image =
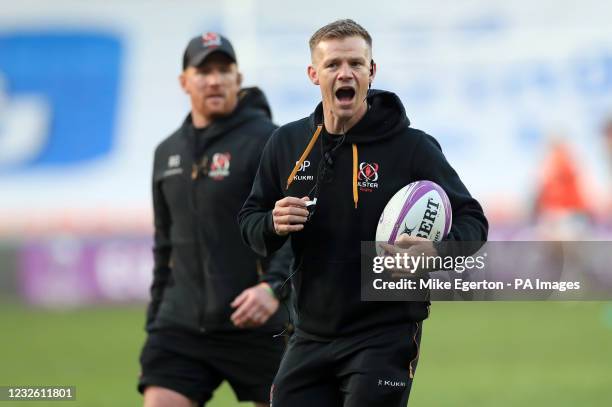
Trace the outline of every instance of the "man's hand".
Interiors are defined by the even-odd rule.
[[[279,301],[274,297],[269,284],[264,282],[245,290],[233,300],[231,307],[236,309],[230,317],[234,325],[240,328],[250,328],[262,325],[276,312],[279,306]]]
[[[304,228],[304,223],[307,221],[309,213],[306,207],[306,202],[309,201],[308,197],[299,198],[293,197],[285,197],[275,203],[275,206],[272,212],[275,232],[279,235],[286,235],[289,233],[299,231]]]
[[[394,244],[381,243],[377,245],[384,250],[387,255],[394,256],[397,254],[406,255],[410,257],[418,257],[422,256],[427,257],[437,257],[438,253],[432,241],[421,237],[413,236],[404,233],[399,235]],[[420,267],[417,269],[413,270],[402,268],[404,269],[395,269],[391,271],[401,274],[409,273],[416,277],[421,273],[419,272],[430,271],[425,267]]]
[[[438,255],[437,251],[433,245],[433,241],[421,237],[415,236],[411,236],[405,233],[399,235],[395,242],[395,245],[408,250],[410,254],[419,255],[423,254],[426,256],[434,257]]]

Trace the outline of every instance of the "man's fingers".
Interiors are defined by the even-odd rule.
[[[416,242],[418,242],[431,241],[427,239],[419,236],[413,236],[409,235],[406,233],[401,233],[396,240],[397,241]]]
[[[256,316],[255,316],[253,320],[257,326],[264,324],[268,319],[269,317],[269,315],[264,314],[260,314]]]
[[[385,254],[392,255],[402,252],[403,251],[399,248],[393,245],[386,243],[379,242],[378,244],[377,242],[378,247],[384,250]]]
[[[263,307],[259,310],[254,312],[250,315],[246,319],[245,323],[250,326],[258,326],[266,322],[272,313]]]
[[[306,202],[302,197],[302,199],[294,197],[286,197],[281,200],[277,201],[273,210],[273,216],[276,217],[288,215],[308,216],[308,211],[306,208]]]
[[[382,249],[383,253],[380,255],[385,256],[394,257],[398,254],[402,256],[415,257],[420,255],[416,249],[416,246],[413,245],[409,248],[400,247],[397,240],[393,245],[381,242],[377,243],[377,249]],[[386,268],[386,271],[392,273],[391,277],[400,277],[407,276],[414,277],[417,271],[413,263],[407,262],[409,263],[402,263],[401,267],[394,266]]]
[[[232,315],[231,318],[234,322],[234,320],[238,321],[243,319],[247,316],[250,311],[251,313],[252,302],[249,298],[242,303]]]
[[[289,207],[293,206],[300,207],[305,207],[305,201],[302,199],[295,197],[286,197],[276,202],[275,206],[278,207]]]
[[[280,234],[285,234],[293,232],[301,231],[304,227],[304,225],[303,224],[289,225],[279,225],[275,224],[275,228],[277,233]]]
[[[281,216],[275,219],[275,221],[279,224],[284,224],[289,225],[305,223],[307,221],[307,217],[306,216],[296,215],[284,215],[286,216]]]
[[[242,302],[230,317],[233,324],[238,327],[243,328],[259,326],[266,322],[269,318],[278,309],[278,301],[270,295],[267,289],[263,288],[263,284],[260,284],[244,291],[245,296]]]
[[[303,224],[307,221],[309,214],[308,210],[306,208],[306,202],[309,200],[308,197],[299,198],[295,197],[286,197],[276,202],[275,206],[272,211],[274,226],[276,233],[280,235],[285,235],[289,233],[299,231],[303,229]]]
[[[237,315],[236,316],[232,315],[232,320],[235,325],[239,327],[251,327],[259,325],[267,320],[265,316],[266,312],[264,311],[255,310],[251,309],[243,312]]]
[[[305,207],[298,207],[292,206],[290,207],[275,207],[272,213],[275,219],[276,218],[287,216],[298,216],[307,217],[309,212]]]
[[[425,242],[429,242],[429,240],[421,237],[415,236],[411,236],[405,233],[403,233],[398,236],[394,244],[399,247],[406,248],[408,248],[415,245],[422,244]]]
[[[244,312],[239,313],[235,312],[231,317],[231,320],[234,324],[235,325],[239,327],[244,324],[247,319],[247,318]]]
[[[249,293],[245,290],[234,299],[230,305],[233,308],[239,307],[242,303],[247,298],[248,294]]]
[[[231,316],[231,319],[236,325],[243,324],[246,322],[254,320],[255,316],[267,312],[260,302],[258,302],[255,296],[251,295],[245,300]]]
[[[242,316],[244,313],[241,307],[232,313],[232,314],[230,318],[235,324],[239,323],[242,319]]]

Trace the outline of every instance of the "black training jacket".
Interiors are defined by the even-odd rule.
[[[257,256],[241,239],[236,217],[251,188],[265,143],[276,127],[271,120],[270,109],[263,93],[257,87],[240,90],[238,106],[231,115],[215,121],[204,130],[193,129],[191,115],[187,117],[181,127],[158,146],[155,152],[153,175],[153,200],[155,229],[154,250],[154,277],[151,289],[152,300],[148,310],[147,330],[176,327],[199,332],[231,330],[236,329],[230,321],[231,301],[245,289],[263,281],[269,282],[278,297],[285,298],[289,285],[285,283],[290,270],[291,252],[288,246],[267,259]],[[262,329],[277,329],[285,323],[286,314],[281,307]]]
[[[276,201],[286,196],[302,197],[308,195],[312,198],[318,171],[321,179],[316,210],[302,231],[290,235],[295,258],[293,278],[297,296],[298,330],[314,336],[333,337],[347,335],[380,325],[391,325],[411,321],[421,321],[429,315],[428,302],[360,302],[360,241],[375,241],[375,233],[380,214],[392,195],[406,184],[419,180],[431,180],[440,185],[449,197],[453,212],[453,224],[447,240],[486,241],[488,223],[478,202],[471,196],[455,171],[446,160],[437,141],[422,131],[410,128],[402,102],[391,92],[372,90],[368,97],[369,109],[363,118],[343,136],[330,136],[324,129],[322,104],[310,116],[283,126],[274,133],[267,144],[252,190],[239,215],[242,237],[258,254],[267,255],[281,247],[287,238],[275,235],[271,211]],[[320,126],[320,135],[295,175],[288,178],[310,141],[315,138]],[[319,167],[323,156],[326,164]]]

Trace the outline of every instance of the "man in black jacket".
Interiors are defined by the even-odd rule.
[[[243,237],[259,255],[268,255],[282,246],[290,233],[295,260],[292,274],[297,296],[297,326],[275,379],[271,396],[273,407],[328,406],[374,406],[389,407],[406,405],[415,372],[423,320],[428,317],[429,309],[427,302],[361,302],[360,297],[360,241],[374,241],[379,216],[393,194],[408,183],[424,179],[436,182],[446,191],[452,206],[453,226],[446,240],[485,241],[487,236],[488,225],[480,205],[470,194],[446,159],[435,139],[421,131],[410,128],[404,108],[396,94],[369,89],[377,71],[372,56],[372,41],[368,32],[352,20],[339,20],[319,29],[310,40],[312,64],[308,68],[309,79],[321,89],[322,101],[311,116],[280,127],[267,143],[251,193],[238,216]],[[435,254],[436,249],[431,242],[420,242],[421,248]],[[416,240],[403,234],[400,241]]]
[[[147,322],[148,337],[141,355],[142,372],[138,388],[144,395],[145,407],[203,405],[223,380],[228,380],[240,401],[254,401],[259,406],[267,405],[270,385],[284,351],[284,340],[272,337],[283,329],[287,314],[279,310],[279,300],[286,298],[291,257],[289,247],[265,258],[256,255],[242,241],[236,221],[237,213],[249,193],[264,145],[275,128],[265,96],[258,88],[240,89],[241,81],[233,48],[227,39],[215,33],[208,33],[191,39],[185,51],[180,84],[191,100],[191,112],[178,130],[159,145],[155,152],[153,176],[153,200],[155,225],[154,272]]]

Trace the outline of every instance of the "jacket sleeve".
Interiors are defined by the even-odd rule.
[[[154,321],[162,299],[164,290],[171,278],[171,251],[170,231],[171,219],[170,212],[161,189],[161,183],[155,178],[155,168],[157,168],[158,156],[158,152],[156,151],[154,163],[152,186],[153,207],[154,221],[154,241],[153,252],[154,258],[153,279],[150,289],[151,301],[147,310],[147,318],[146,325],[148,329]]]
[[[451,203],[453,219],[450,231],[444,242],[452,241],[473,242],[475,244],[461,245],[461,253],[457,253],[455,249],[459,249],[459,245],[446,243],[437,246],[440,255],[457,255],[462,254],[466,251],[473,253],[487,240],[488,230],[488,223],[481,206],[470,194],[456,172],[447,161],[437,141],[427,134],[423,134],[419,141],[412,160],[413,165],[412,169],[420,179],[426,179],[438,183],[446,193]]]
[[[277,200],[284,198],[279,181],[279,174],[275,156],[275,141],[278,136],[278,129],[266,143],[252,187],[251,191],[241,210],[238,215],[238,220],[242,237],[246,244],[260,256],[267,257],[280,248],[289,237],[276,235],[273,224],[272,211]]]
[[[284,300],[289,296],[291,289],[290,279],[293,257],[290,241],[290,239],[288,239],[281,248],[262,261],[263,269],[263,273],[260,278],[260,282],[264,282],[268,283],[274,292],[277,299]]]

